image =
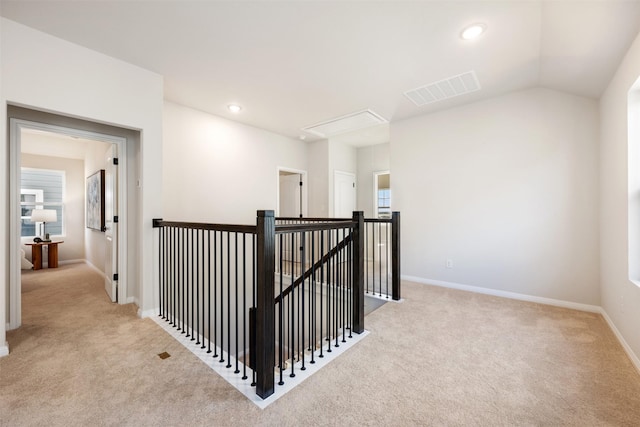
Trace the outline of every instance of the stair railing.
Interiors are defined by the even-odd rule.
[[[276,224],[273,211],[258,211],[256,226],[175,222],[155,219],[153,223],[158,230],[158,299],[159,315],[219,361],[256,387],[256,393],[264,399],[274,393],[276,369],[280,376],[278,384],[283,384],[285,367],[290,368],[289,376],[295,376],[296,363],[302,371],[318,357],[323,357],[353,333],[361,333],[364,329],[364,220],[362,212],[355,212],[352,219],[301,224]],[[284,254],[287,240],[295,250]],[[276,259],[279,267],[276,276]]]

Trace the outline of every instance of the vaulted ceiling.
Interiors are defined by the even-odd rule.
[[[302,127],[369,108],[391,122],[527,88],[544,87],[598,99],[640,28],[640,1],[370,1],[54,1],[1,1],[1,16],[163,75],[166,99],[186,106],[293,137],[303,134]],[[405,91],[474,70],[481,90],[418,107],[404,95]],[[460,32],[471,23],[485,23],[487,32],[473,41],[462,40]],[[233,102],[242,106],[242,112],[233,115],[226,107]],[[381,137],[370,129],[369,140]],[[363,143],[355,137],[351,143]]]

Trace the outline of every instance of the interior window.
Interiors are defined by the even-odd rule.
[[[51,209],[56,210],[58,221],[46,224],[46,232],[50,234],[59,236],[64,235],[64,231],[63,227],[64,221],[64,184],[65,172],[57,170],[50,170],[27,168],[21,168],[21,193],[20,198],[21,220],[21,237],[31,237],[43,235],[42,223],[31,223],[31,213],[35,209]]]

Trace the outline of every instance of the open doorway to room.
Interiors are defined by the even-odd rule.
[[[299,218],[307,216],[307,171],[280,167],[278,169],[278,179],[277,210],[276,215],[280,217]]]
[[[376,218],[386,219],[390,219],[392,215],[391,204],[391,200],[390,171],[384,171],[374,172],[374,193],[373,197],[374,203],[374,214]]]
[[[18,328],[22,322],[22,269],[26,260],[40,268],[55,268],[59,257],[63,259],[60,263],[86,262],[103,275],[106,293],[113,302],[127,303],[126,244],[117,244],[128,240],[126,222],[117,222],[119,210],[125,214],[127,203],[127,155],[118,157],[116,153],[127,153],[127,138],[115,135],[17,118],[10,118],[9,123],[10,157],[9,179],[10,187],[10,272],[9,295],[9,329]],[[94,171],[100,176],[101,220],[99,229],[86,229],[87,201],[87,179]],[[49,236],[47,240],[38,222],[32,223],[33,211],[52,210],[56,213],[55,221],[44,225]],[[52,189],[52,178],[38,179],[43,173],[60,177],[60,185]],[[34,259],[34,248],[47,254],[41,256],[39,260]],[[51,253],[52,244],[58,249],[56,254]],[[45,242],[38,242],[33,240],[41,238]],[[112,209],[108,213],[105,205]],[[106,186],[111,191],[103,191]]]

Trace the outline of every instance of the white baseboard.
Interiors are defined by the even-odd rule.
[[[84,260],[84,261],[87,265],[93,269],[99,274],[101,275],[103,279],[106,279],[106,277],[105,273],[98,268],[88,260]]]
[[[5,344],[1,346],[0,347],[0,357],[3,357],[9,355],[9,349],[8,344],[6,341]]]
[[[426,279],[413,276],[407,276],[403,275],[401,280],[405,280],[430,285],[466,291],[501,297],[549,305],[595,313],[603,312],[600,306],[591,305],[542,297],[535,296],[507,291],[498,290],[437,280]]]
[[[156,316],[158,313],[159,312],[157,308],[152,309],[142,311],[141,308],[140,310],[139,308],[137,314],[139,318],[144,319],[142,318],[147,318]]]
[[[603,317],[624,349],[639,374],[640,372],[640,360],[630,347],[605,310],[602,307],[600,312]]]
[[[81,263],[85,263],[87,261],[83,259],[73,259],[69,260],[59,261],[58,265],[65,265]]]

